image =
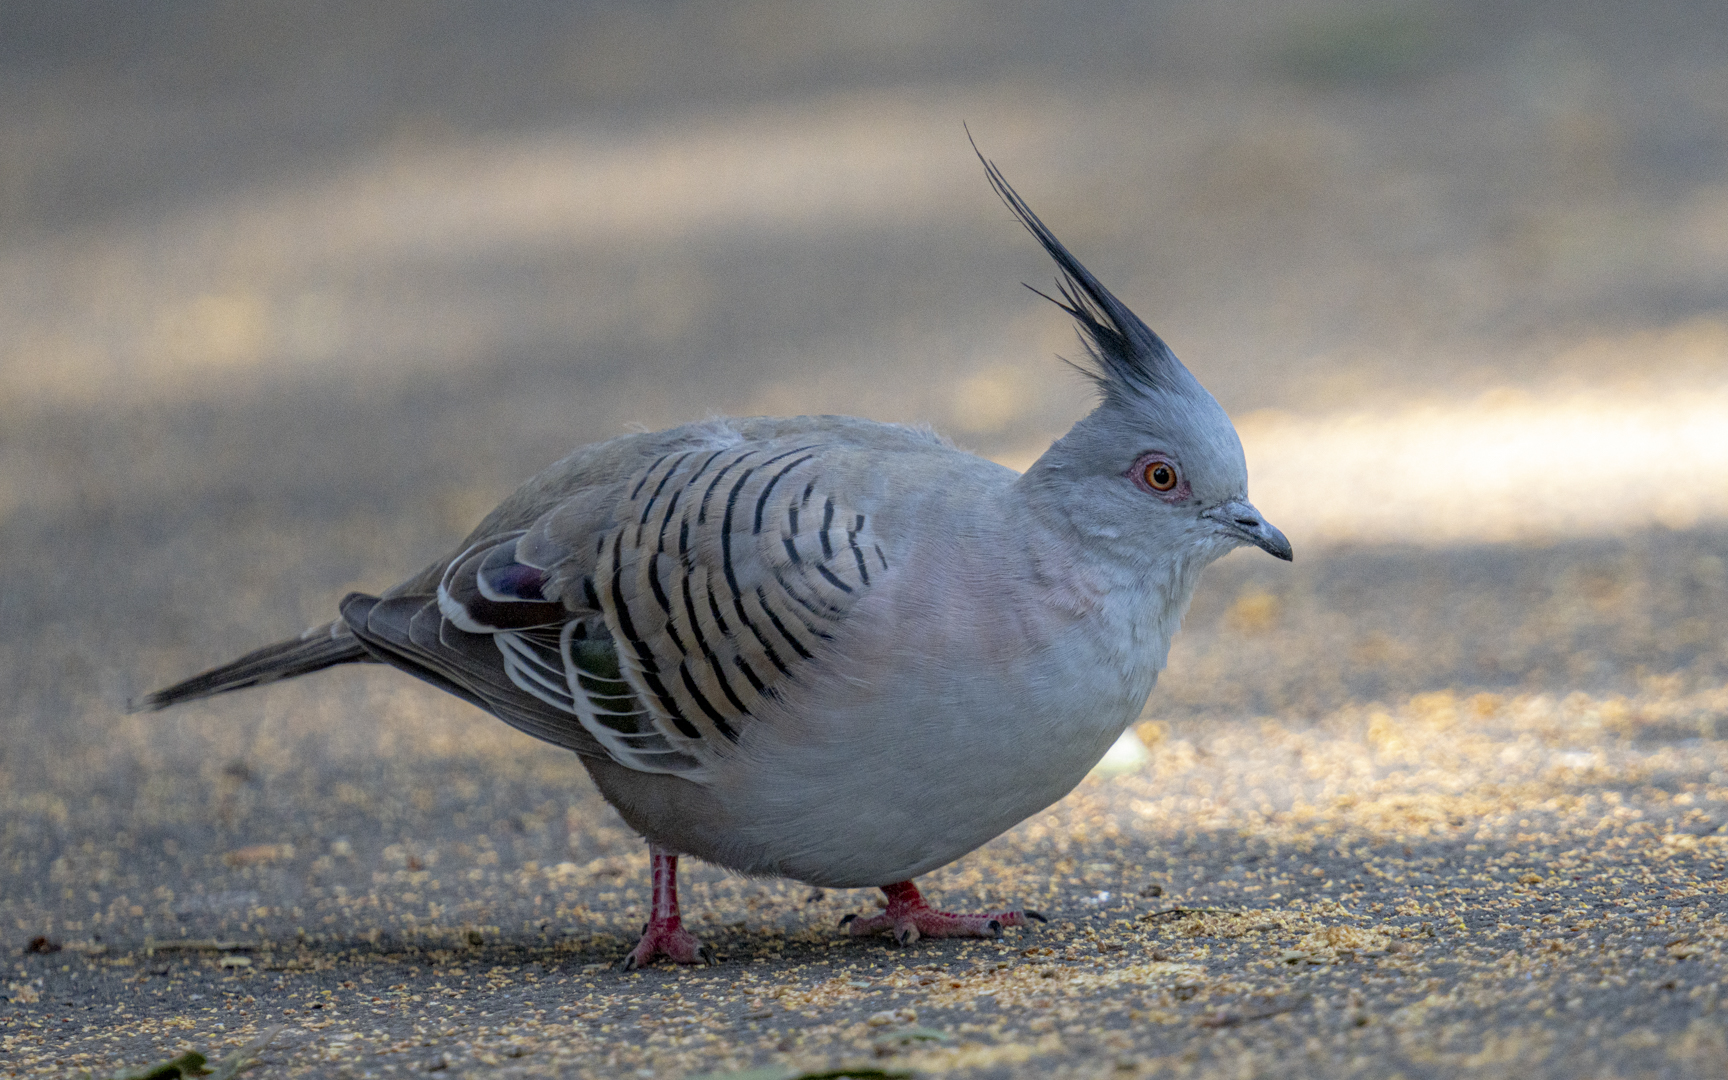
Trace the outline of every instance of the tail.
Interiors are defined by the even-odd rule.
[[[340,664],[375,661],[343,622],[338,620],[307,631],[298,637],[263,647],[228,663],[147,695],[140,701],[129,702],[129,711],[136,712],[160,710],[182,703],[311,673]]]

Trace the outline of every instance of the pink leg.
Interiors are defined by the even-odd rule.
[[[644,927],[640,940],[621,963],[627,971],[647,966],[660,956],[665,956],[678,964],[710,964],[716,962],[713,954],[692,934],[682,928],[677,896],[677,856],[651,844],[652,906],[650,919]]]
[[[930,907],[912,882],[906,881],[881,887],[888,900],[886,911],[880,914],[864,917],[849,915],[842,919],[841,926],[848,927],[851,936],[862,936],[890,930],[901,945],[910,945],[921,937],[1000,937],[1004,927],[1027,926],[1033,921],[1043,923],[1047,921],[1040,913],[1030,910],[972,914],[957,914],[941,912]]]

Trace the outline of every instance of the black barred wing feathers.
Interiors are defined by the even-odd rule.
[[[866,517],[826,490],[821,480],[825,449],[820,443],[754,443],[736,439],[670,451],[650,461],[602,503],[590,489],[562,499],[524,529],[481,538],[445,566],[433,595],[353,596],[344,604],[344,619],[372,654],[474,702],[534,736],[643,771],[693,776],[744,736],[757,711],[816,662],[853,606],[890,564]]]
[[[820,483],[822,452],[817,444],[768,449],[747,447],[671,454],[653,463],[633,484],[625,523],[603,540],[597,576],[600,601],[624,671],[665,730],[712,747],[715,738],[736,743],[747,720],[802,666],[817,661],[836,628],[887,562],[864,517],[843,507]]]

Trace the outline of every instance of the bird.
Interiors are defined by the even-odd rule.
[[[386,664],[431,683],[538,739],[575,752],[603,796],[650,846],[651,916],[621,965],[716,963],[716,955],[683,925],[677,889],[678,858],[690,856],[744,875],[784,877],[822,888],[881,888],[886,908],[840,924],[854,938],[886,932],[903,947],[923,938],[991,937],[1048,920],[1032,909],[953,914],[930,905],[913,880],[967,854],[1068,794],[1144,709],[1205,566],[1245,545],[1291,561],[1292,545],[1249,501],[1243,448],[1227,413],[1156,334],[1083,266],[974,144],[993,191],[1057,265],[1055,303],[1073,319],[1085,353],[1073,362],[1097,388],[1096,406],[1022,473],[965,452],[929,428],[838,416],[715,418],[582,446],[522,484],[444,557],[380,594],[349,593],[332,621],[145,696],[134,709],[153,710],[352,663]]]

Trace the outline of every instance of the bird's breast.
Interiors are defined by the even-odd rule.
[[[772,854],[772,866],[746,867],[834,886],[882,884],[925,872],[961,856],[1062,797],[1080,781],[1141,709],[1163,657],[1132,659],[1105,621],[1108,604],[1079,609],[1053,602],[1026,571],[966,559],[963,548],[939,553],[874,586],[835,635],[826,661],[786,693],[716,778],[715,785],[743,804],[754,848]]]

